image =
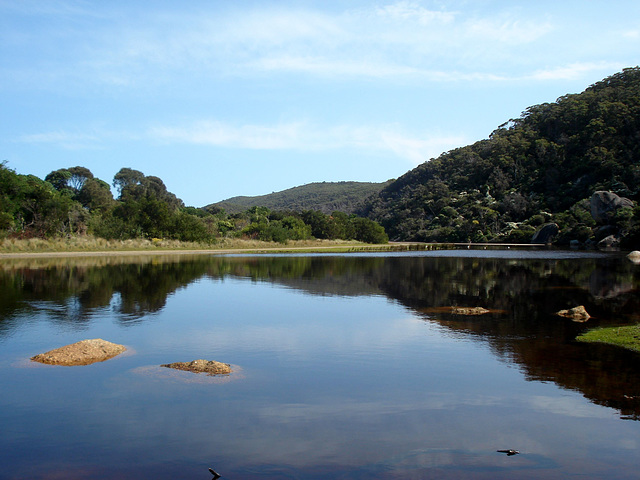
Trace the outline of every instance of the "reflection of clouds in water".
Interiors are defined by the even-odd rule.
[[[540,396],[533,396],[528,398],[528,403],[536,410],[570,417],[587,418],[604,418],[608,419],[617,416],[616,412],[613,410],[606,409],[588,402],[581,397],[571,396],[556,397]]]
[[[345,325],[340,330],[340,335],[336,335],[335,318],[324,321],[304,316],[300,320],[278,324],[267,321],[260,323],[249,321],[244,318],[237,320],[245,323],[242,328],[222,322],[209,324],[205,321],[185,326],[179,330],[160,330],[152,331],[146,340],[150,345],[161,348],[169,343],[178,344],[185,351],[232,350],[236,352],[285,352],[292,355],[305,356],[311,351],[325,349],[331,351],[359,352],[373,348],[389,349],[412,343],[420,343],[424,345],[426,329],[423,323],[408,315],[400,317],[391,318],[383,324],[376,322],[375,329],[360,320],[349,320],[345,318]]]
[[[315,404],[306,403],[302,404],[280,404],[258,408],[256,413],[260,416],[271,421],[284,422],[302,420],[309,421],[331,417],[340,417],[349,418],[369,416],[373,418],[379,415],[398,415],[413,411],[418,412],[429,410],[452,410],[465,406],[498,406],[506,402],[505,398],[480,396],[473,396],[461,397],[451,394],[436,394],[428,395],[419,402],[413,403],[399,402],[360,402],[356,401],[335,403]]]

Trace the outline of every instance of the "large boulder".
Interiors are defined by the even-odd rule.
[[[599,224],[608,224],[611,220],[612,217],[618,209],[626,207],[634,207],[634,201],[624,197],[620,197],[614,193],[606,191],[597,191],[592,196],[590,202],[591,210],[591,214],[594,220]]]
[[[73,366],[86,365],[107,360],[118,355],[126,350],[125,346],[99,339],[88,339],[68,345],[31,357],[31,361],[52,365]]]
[[[636,251],[638,250],[630,252],[627,256],[627,258],[631,261],[636,264],[640,264],[640,251]]]
[[[614,248],[618,248],[620,245],[620,237],[616,235],[610,235],[600,240],[597,244],[598,248],[603,249]]]
[[[536,244],[551,244],[554,238],[559,232],[559,226],[555,223],[545,223],[540,229],[536,231],[531,240],[531,243]]]

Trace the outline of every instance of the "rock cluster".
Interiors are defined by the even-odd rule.
[[[101,339],[88,339],[68,345],[31,357],[31,360],[42,363],[52,365],[73,366],[86,365],[107,360],[118,355],[126,350],[124,346],[106,341]]]
[[[50,365],[70,366],[89,365],[93,363],[105,361],[122,353],[126,350],[125,346],[99,339],[84,340],[30,357],[32,361]],[[200,359],[189,362],[179,362],[161,365],[168,368],[197,373],[205,373],[211,376],[216,375],[228,375],[233,372],[229,364],[213,361]]]

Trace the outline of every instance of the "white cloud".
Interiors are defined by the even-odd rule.
[[[305,136],[301,128],[302,124],[296,123],[281,124],[272,126],[250,125],[234,126],[215,121],[201,121],[186,127],[180,127],[160,126],[151,128],[148,133],[151,138],[168,143],[180,143],[197,144],[213,146],[264,150],[281,149],[296,149],[303,148],[303,140]]]
[[[23,134],[15,140],[21,143],[52,145],[64,149],[72,150],[95,149],[101,149],[109,142],[115,141],[134,140],[138,140],[142,137],[129,132],[123,132],[111,131],[99,128],[92,128],[85,131],[68,131],[60,130],[44,132],[32,134]]]
[[[306,121],[295,121],[270,125],[245,124],[235,125],[214,120],[205,120],[183,125],[156,125],[141,133],[127,131],[120,132],[97,129],[71,132],[62,130],[22,135],[16,141],[23,143],[46,144],[72,150],[102,148],[110,142],[150,140],[166,144],[188,144],[224,148],[234,148],[254,150],[322,151],[342,149],[354,149],[368,152],[385,153],[403,159],[414,166],[438,156],[443,152],[463,145],[469,141],[463,136],[437,132],[427,133],[406,132],[400,125],[343,125],[325,126]]]
[[[436,23],[441,24],[449,24],[455,20],[456,13],[443,10],[438,11],[434,10],[430,10],[421,6],[420,2],[400,1],[395,3],[376,8],[375,11],[378,16],[387,18],[392,20],[407,21],[415,21],[422,25],[427,25]]]
[[[100,137],[94,134],[80,133],[73,133],[60,131],[35,134],[29,134],[21,136],[18,140],[20,142],[27,143],[54,144],[66,149],[74,150],[90,148],[96,148],[100,141]]]
[[[556,67],[536,71],[523,78],[528,79],[545,81],[566,80],[572,80],[580,78],[586,74],[599,71],[605,74],[622,69],[626,66],[615,62],[588,62],[584,63],[573,63]]]
[[[522,61],[522,45],[534,43],[554,29],[546,19],[520,18],[508,14],[481,17],[465,11],[433,10],[426,8],[419,2],[400,1],[380,6],[335,12],[306,9],[290,9],[263,7],[248,10],[202,11],[197,14],[170,14],[160,11],[130,18],[124,12],[110,17],[87,16],[82,28],[75,26],[66,33],[65,62],[57,67],[55,57],[46,58],[48,71],[59,69],[60,76],[119,86],[148,85],[150,81],[180,81],[181,77],[197,76],[252,75],[258,72],[299,72],[342,80],[344,75],[377,78],[405,77],[441,82],[454,78],[464,81],[499,81],[502,75],[487,74],[498,57],[502,62],[511,57]],[[47,30],[29,41],[46,46],[57,33]],[[70,4],[74,11],[82,11],[74,4]]]
[[[537,40],[553,30],[552,25],[546,21],[537,21],[524,19],[510,18],[499,19],[487,18],[480,18],[478,19],[472,19],[464,23],[465,34],[470,43],[474,40],[482,42],[497,42],[503,45],[513,47],[524,44],[531,43]]]
[[[329,10],[295,7],[288,8],[268,6],[216,9],[207,4],[179,13],[158,9],[140,14],[135,6],[122,10],[106,10],[84,2],[33,2],[19,10],[21,15],[47,15],[61,19],[61,29],[47,28],[26,33],[17,28],[4,30],[0,36],[13,42],[16,55],[7,58],[0,70],[0,77],[16,85],[33,84],[36,88],[72,89],[102,85],[115,89],[152,88],[156,85],[171,85],[177,88],[194,79],[202,84],[224,77],[250,78],[257,74],[268,75],[295,73],[341,82],[367,78],[388,82],[480,82],[576,80],[598,69],[606,73],[626,66],[622,62],[582,61],[567,65],[561,52],[579,51],[583,41],[575,35],[565,38],[553,13],[513,7],[479,10],[463,2],[446,3],[439,9],[427,8],[423,2],[404,0],[357,9]],[[604,30],[589,45],[597,45],[607,38],[628,44],[630,39],[638,38],[638,31],[629,28],[613,35]],[[28,64],[19,59],[28,57],[28,51],[39,52]],[[0,1],[0,8],[12,12],[17,8]],[[559,39],[564,42],[561,49],[551,48]],[[614,42],[606,48],[616,48]]]
[[[286,150],[312,151],[338,149],[355,149],[390,153],[409,162],[413,166],[438,156],[443,152],[465,144],[467,140],[463,136],[443,134],[413,134],[405,132],[398,125],[358,126],[343,125],[327,127],[304,122],[295,122],[272,125],[244,125],[236,126],[216,121],[201,121],[188,126],[158,126],[150,129],[148,133],[151,138],[163,142],[207,145],[216,147],[267,150],[279,149]]]
[[[306,56],[307,57],[282,56],[280,57],[263,57],[247,65],[253,68],[266,71],[278,71],[308,73],[320,76],[337,78],[352,77],[360,77],[381,78],[386,77],[429,76],[434,77],[438,76],[428,72],[423,72],[410,66],[377,62],[370,62],[358,60],[353,61]]]

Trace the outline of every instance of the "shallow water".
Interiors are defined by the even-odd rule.
[[[215,256],[2,261],[0,274],[0,479],[116,479],[210,479],[209,466],[230,479],[472,479],[637,478],[640,454],[640,355],[611,347],[577,344],[573,338],[586,327],[638,322],[640,270],[620,254],[550,251],[457,250],[399,254],[242,256]],[[127,353],[105,362],[81,367],[52,367],[29,362],[32,355],[86,338],[101,338],[128,346]],[[232,364],[235,372],[226,377],[210,377],[165,369],[160,364],[203,358]],[[594,318],[582,325],[553,315],[555,311],[583,304]],[[492,312],[481,316],[451,315],[449,306],[483,306]],[[497,449],[519,449],[520,455],[506,456]]]

